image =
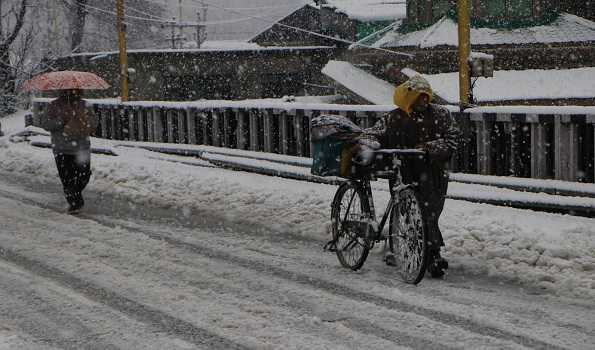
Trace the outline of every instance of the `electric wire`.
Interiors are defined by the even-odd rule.
[[[356,46],[389,53],[397,55],[405,56],[411,58],[415,56],[415,55],[390,50],[357,43],[346,39],[337,38],[308,30],[301,28],[288,25],[278,22],[276,22],[271,25],[275,27],[275,25],[302,32],[315,36],[327,39],[334,41]],[[237,12],[225,8],[211,3],[206,1],[202,1],[207,5],[226,11],[233,13],[237,13]],[[261,20],[261,18],[250,16],[251,17],[258,20]],[[267,24],[271,24],[268,21]]]

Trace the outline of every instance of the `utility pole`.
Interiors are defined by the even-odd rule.
[[[3,0],[0,0],[0,41],[4,40],[3,39],[3,31],[2,14],[2,6]]]
[[[471,78],[470,75],[469,60],[471,51],[470,38],[470,15],[469,0],[458,0],[458,35],[459,43],[458,47],[459,51],[459,76],[460,98],[460,106],[462,110],[469,105],[470,99]]]
[[[117,0],[117,28],[119,35],[119,46],[120,68],[121,90],[121,102],[127,102],[129,99],[128,72],[128,68],[126,46],[126,36],[124,22],[124,0]]]
[[[202,13],[201,15],[200,9],[198,12],[197,10],[197,23],[200,23],[199,24],[196,29],[197,29],[196,39],[197,45],[199,49],[206,40],[207,36],[206,29],[206,25],[200,25],[201,22],[206,22],[207,18],[207,5],[203,2],[205,1],[201,1]]]
[[[182,22],[182,17],[183,13],[182,2],[184,0],[178,0],[178,22]],[[182,27],[179,26],[177,31],[178,37],[182,40],[184,40],[180,38],[184,37],[183,36],[183,31]],[[180,47],[181,49],[183,45],[180,45]],[[174,40],[174,44],[175,46],[175,42]]]

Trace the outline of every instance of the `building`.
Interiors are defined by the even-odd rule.
[[[471,1],[473,5],[471,36],[472,50],[494,55],[496,76],[493,80],[518,72],[520,76],[530,77],[532,71],[537,70],[540,76],[547,77],[549,71],[566,71],[568,79],[576,75],[576,69],[595,67],[595,23],[587,19],[561,11],[563,1],[517,0]],[[408,77],[402,71],[405,67],[432,77],[437,81],[443,78],[453,82],[449,88],[453,91],[458,91],[458,82],[449,77],[437,75],[458,72],[458,26],[456,16],[456,2],[447,0],[408,0],[407,17],[393,30],[364,43],[384,50],[382,51],[359,47],[346,51],[338,60],[347,61],[396,86]],[[519,94],[517,98],[484,95],[475,102],[482,104],[568,104],[595,105],[595,85],[586,84],[583,89],[587,92],[571,96],[558,92],[546,91],[534,94]],[[397,52],[413,55],[409,57],[397,54]],[[541,84],[543,89],[551,84]],[[456,104],[452,99],[444,98],[450,102]],[[391,54],[385,50],[396,52]]]
[[[334,45],[340,47],[347,47],[352,43],[357,42],[383,30],[392,27],[393,22],[406,18],[405,2],[385,2],[374,0],[317,0],[305,5],[264,30],[249,40],[262,46]]]
[[[265,48],[252,44],[243,43],[218,49],[166,50],[129,50],[128,55],[131,100],[162,100],[177,101],[212,100],[231,100],[269,98],[303,94],[305,87],[320,85],[320,71],[335,51],[335,48],[322,46],[310,47],[277,47]],[[119,56],[117,52],[76,54],[58,59],[53,66],[59,70],[83,70],[95,73],[106,79],[113,86],[110,90],[98,92],[94,97],[117,97],[119,93]]]

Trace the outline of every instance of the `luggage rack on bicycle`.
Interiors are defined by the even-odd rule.
[[[331,215],[333,240],[326,245],[332,247],[342,265],[353,270],[361,269],[375,243],[384,241],[394,258],[397,269],[404,282],[416,284],[423,278],[428,261],[428,248],[422,210],[418,198],[417,183],[407,184],[403,183],[400,171],[402,165],[401,158],[410,157],[419,157],[427,162],[426,151],[414,149],[380,149],[371,151],[365,162],[355,161],[351,176],[338,189],[333,200]],[[370,181],[386,177],[394,181],[389,202],[381,220],[377,222]],[[390,216],[389,234],[384,236],[383,229]]]

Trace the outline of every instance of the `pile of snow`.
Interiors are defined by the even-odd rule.
[[[393,98],[395,87],[391,84],[359,68],[348,62],[331,60],[325,66],[321,72],[326,75],[355,94],[374,104],[381,105],[394,105]]]
[[[289,233],[317,239],[323,244],[329,237],[329,207],[337,187],[199,166],[192,166],[160,159],[152,152],[127,148],[118,148],[119,157],[94,156],[92,163],[93,175],[88,190],[120,197],[140,206],[148,204],[179,209],[182,214],[190,208],[207,216],[224,218],[227,222],[265,228],[282,234]],[[441,224],[447,247],[445,253],[453,268],[474,273],[492,275],[514,280],[529,286],[536,286],[557,294],[585,298],[595,298],[595,219],[528,211],[448,200]],[[26,143],[12,143],[4,136],[0,141],[0,175],[16,178],[32,177],[43,183],[59,183],[51,150],[34,148]],[[388,199],[387,191],[374,191],[377,208],[383,208]],[[93,144],[108,145],[110,140],[93,140]]]
[[[20,110],[13,114],[4,118],[0,118],[1,129],[5,136],[9,136],[12,133],[23,130],[25,126],[25,122],[24,115],[29,112],[24,110]]]
[[[564,13],[553,24],[508,30],[504,29],[482,28],[471,28],[471,44],[476,45],[520,44],[541,43],[589,42],[595,41],[595,23],[580,17]],[[396,32],[391,32],[374,44],[378,47],[397,47],[414,46],[424,48],[428,48],[443,45],[458,46],[458,24],[451,19],[445,17],[433,25],[422,30],[404,34]]]
[[[552,99],[595,98],[595,67],[585,67],[585,68],[550,70],[495,71],[493,78],[478,78],[473,89],[474,96],[477,102],[521,100]],[[422,74],[430,83],[435,93],[449,103],[459,104],[459,72],[453,72],[430,75]],[[419,74],[411,69],[403,69],[403,73],[410,77]]]

